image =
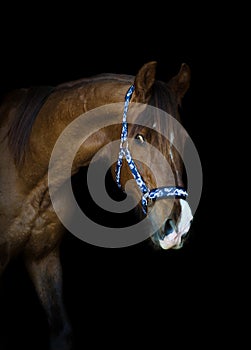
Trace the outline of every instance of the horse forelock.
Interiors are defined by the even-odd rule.
[[[138,134],[143,134],[147,142],[160,151],[163,156],[167,159],[172,169],[175,179],[177,185],[182,185],[183,179],[183,164],[181,151],[183,150],[186,138],[186,134],[182,128],[177,127],[178,125],[176,121],[180,122],[180,117],[178,111],[178,101],[172,91],[167,84],[157,81],[153,85],[151,98],[148,102],[149,108],[148,107],[135,118],[135,123],[130,126],[129,131],[129,137],[133,138]],[[149,124],[149,127],[144,126]]]
[[[161,132],[168,135],[168,138],[171,143],[174,136],[173,132],[175,129],[172,124],[172,118],[165,118],[163,111],[170,115],[175,119],[179,120],[178,107],[175,97],[169,87],[164,83],[160,81],[156,81],[153,86],[152,90],[152,94],[148,102],[148,105],[155,108],[148,108],[138,115],[137,119],[131,129],[130,135],[134,135],[142,131],[142,125],[146,124],[152,127],[152,129],[145,130],[147,136],[150,140],[152,145],[156,146],[159,150],[163,152],[167,144],[166,139]],[[157,130],[155,133],[153,129]]]

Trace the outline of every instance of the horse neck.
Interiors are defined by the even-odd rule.
[[[101,80],[90,82],[81,86],[66,88],[61,87],[54,92],[47,101],[34,124],[30,142],[32,153],[37,157],[34,162],[34,156],[29,157],[23,172],[37,166],[33,173],[43,174],[48,167],[52,151],[59,137],[70,124],[76,122],[81,117],[85,122],[81,124],[81,138],[86,140],[79,149],[73,163],[73,173],[77,172],[80,167],[88,165],[93,156],[106,144],[120,137],[123,108],[125,94],[131,83],[127,81],[117,81],[112,79],[105,81]],[[74,133],[67,143],[68,148],[71,148],[71,143],[76,141]],[[104,119],[106,125],[112,125],[108,128],[100,130],[104,124]],[[66,156],[63,161],[68,161]]]
[[[81,166],[85,166],[88,165],[93,156],[104,146],[108,143],[120,138],[121,132],[121,126],[123,114],[123,110],[125,95],[131,83],[113,80],[102,81],[97,81],[90,83],[86,86],[79,88],[78,97],[85,109],[72,113],[73,118],[71,121],[78,124],[78,119],[80,120],[81,128],[84,132],[83,136],[85,140],[77,153],[73,167],[77,169]],[[75,102],[70,109],[73,110],[77,108]]]

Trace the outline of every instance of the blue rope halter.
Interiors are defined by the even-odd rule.
[[[128,90],[125,96],[125,100],[123,116],[120,147],[116,169],[116,182],[119,188],[121,188],[120,178],[121,174],[121,170],[123,158],[125,158],[128,164],[132,174],[139,188],[142,193],[142,207],[145,214],[147,213],[147,208],[148,200],[155,200],[167,198],[179,198],[186,199],[187,193],[184,187],[177,186],[173,186],[161,187],[150,190],[145,183],[136,166],[131,156],[128,146],[128,138],[127,140],[128,132],[127,113],[129,105],[130,100],[135,89],[133,84]]]

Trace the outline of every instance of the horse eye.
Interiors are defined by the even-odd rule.
[[[137,134],[135,138],[137,140],[142,144],[143,142],[144,144],[145,139],[143,135],[141,134]]]

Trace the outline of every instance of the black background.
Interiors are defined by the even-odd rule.
[[[220,248],[211,237],[222,235],[212,221],[213,212],[218,211],[212,196],[215,183],[214,157],[219,121],[212,120],[213,111],[217,105],[219,74],[223,69],[219,43],[225,34],[216,30],[221,14],[208,8],[200,9],[177,4],[177,8],[165,9],[161,6],[138,9],[131,3],[121,3],[117,9],[98,4],[93,7],[60,5],[54,7],[33,3],[32,8],[16,7],[3,11],[1,15],[5,22],[1,29],[1,94],[15,87],[24,87],[34,85],[53,85],[103,72],[135,74],[144,63],[153,60],[158,61],[157,78],[166,81],[178,72],[182,62],[189,64],[192,72],[191,86],[183,101],[183,123],[194,142],[200,155],[203,172],[203,191],[200,204],[195,215],[191,238],[180,251],[164,251],[154,249],[149,242],[143,242],[135,246],[113,250],[92,246],[79,240],[68,233],[62,245],[62,262],[64,274],[65,303],[74,329],[77,350],[89,345],[102,347],[141,346],[152,343],[157,348],[162,341],[165,347],[171,342],[184,342],[188,345],[204,347],[204,342],[213,345],[221,331],[221,319],[226,316],[224,295],[219,288],[227,273],[227,267],[224,261],[217,265]],[[3,321],[2,329],[8,340],[8,350],[21,348],[46,349],[48,337],[46,320],[20,258],[11,263],[4,276],[4,304],[1,314]]]

